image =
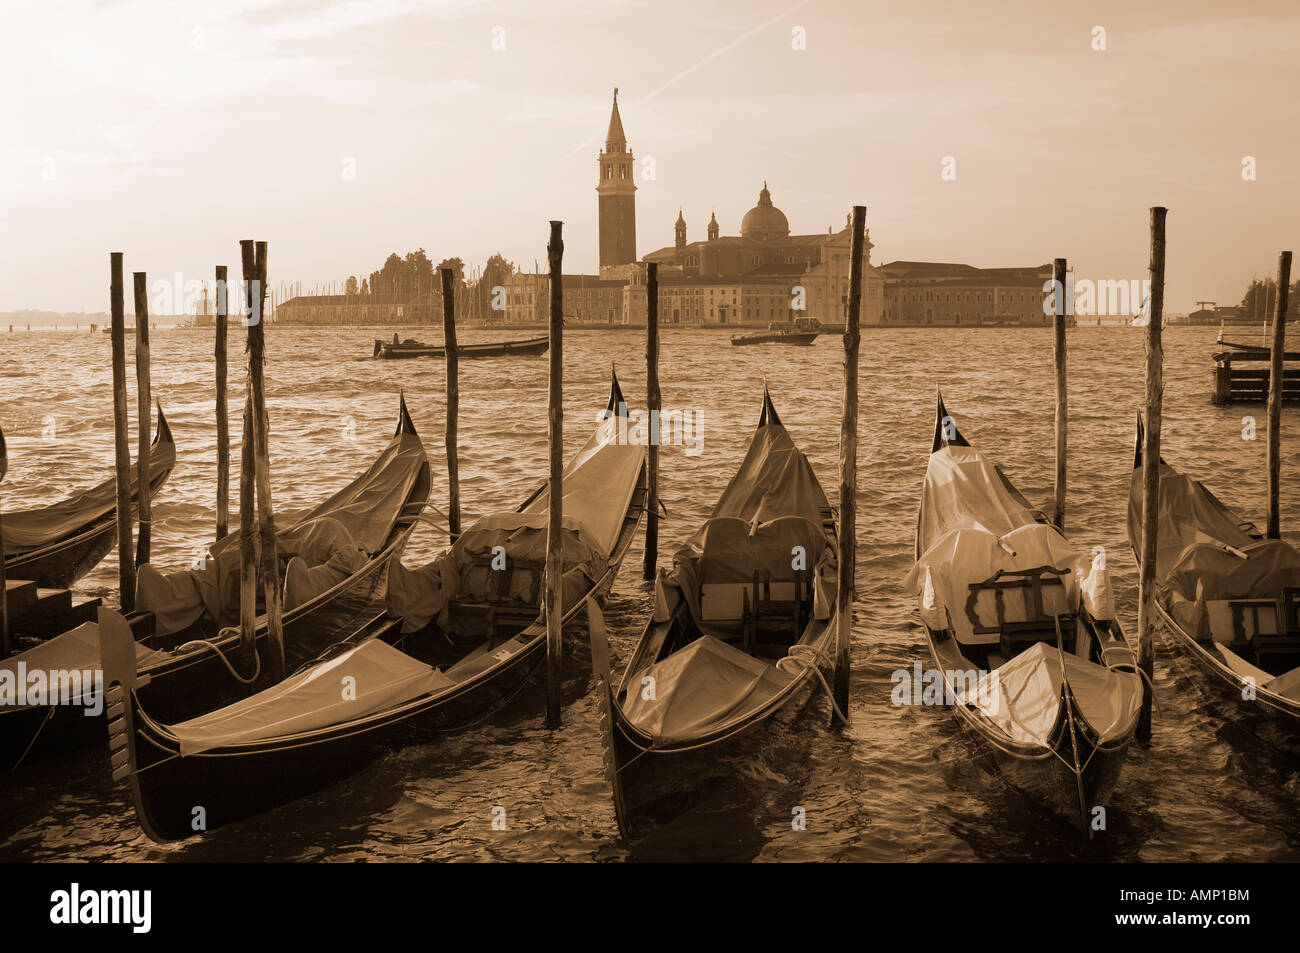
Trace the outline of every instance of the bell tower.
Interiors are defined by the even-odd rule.
[[[636,261],[635,206],[633,171],[633,156],[628,148],[617,104],[618,91],[616,87],[604,150],[599,155],[598,207],[599,213],[599,263],[601,267],[630,264]]]

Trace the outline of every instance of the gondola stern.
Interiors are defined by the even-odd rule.
[[[2,427],[0,427],[0,480],[2,480],[7,472],[8,464],[7,448]]]

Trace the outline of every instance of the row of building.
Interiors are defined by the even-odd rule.
[[[822,233],[792,234],[786,214],[774,204],[766,181],[755,205],[742,216],[738,235],[723,235],[714,212],[703,240],[689,241],[687,224],[681,210],[674,225],[674,243],[636,257],[634,158],[626,140],[615,94],[604,146],[598,157],[599,271],[563,276],[565,320],[579,325],[610,326],[645,324],[647,264],[657,265],[660,323],[669,326],[766,326],[808,316],[829,325],[842,325],[847,315],[851,257],[851,221]],[[862,324],[867,325],[1038,325],[1051,323],[1043,308],[1043,283],[1051,278],[1051,265],[1020,268],[981,269],[962,264],[897,261],[878,267],[872,264],[869,230],[863,248]],[[359,296],[299,296],[277,304],[274,318],[283,324],[406,324],[441,322],[441,297],[435,293],[417,300],[391,301]],[[550,281],[546,274],[516,272],[505,283],[487,323],[505,326],[545,324],[549,315]]]

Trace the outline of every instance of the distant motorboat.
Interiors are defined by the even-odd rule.
[[[476,344],[461,344],[457,346],[457,356],[468,359],[507,356],[532,356],[544,353],[549,348],[549,336],[541,336],[523,340]],[[392,343],[375,338],[373,354],[374,358],[393,359],[427,357],[446,357],[445,345],[430,345],[409,339],[399,342],[395,334]]]
[[[820,322],[815,318],[800,318],[789,324],[771,324],[767,331],[733,336],[730,342],[735,346],[772,343],[805,346],[811,345],[823,331]]]

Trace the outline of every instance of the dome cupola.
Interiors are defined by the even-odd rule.
[[[744,215],[741,225],[741,235],[745,238],[760,241],[788,238],[790,233],[788,221],[784,213],[773,205],[766,181],[759,195],[758,204]]]

